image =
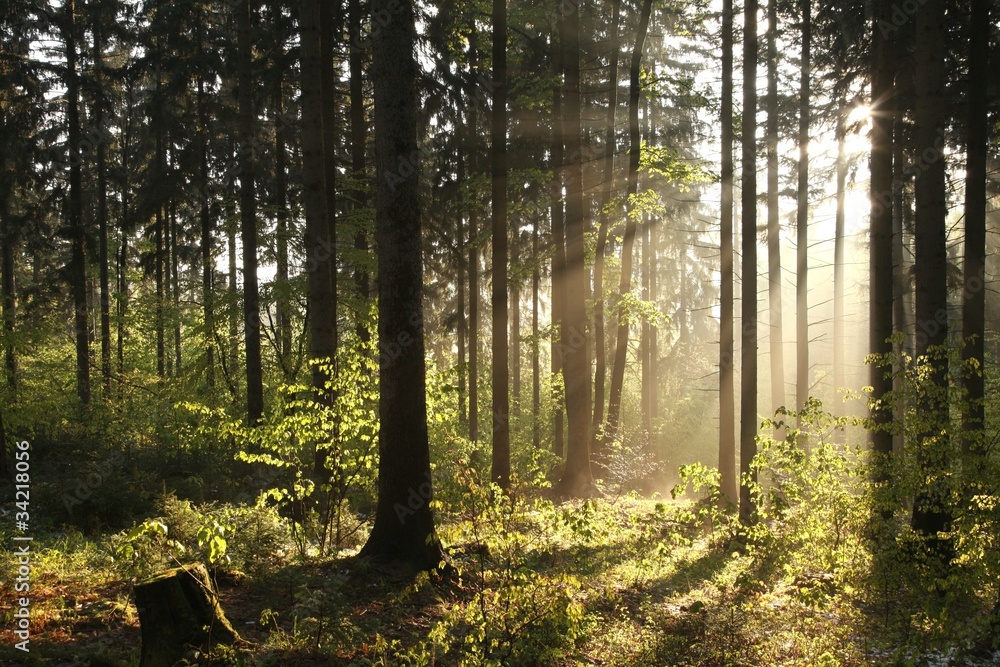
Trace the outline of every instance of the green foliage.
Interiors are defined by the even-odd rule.
[[[577,599],[579,580],[569,575],[547,577],[534,570],[529,563],[530,551],[544,541],[547,531],[542,515],[551,513],[551,505],[540,501],[529,503],[522,493],[525,489],[512,480],[512,491],[506,493],[494,484],[481,484],[476,470],[468,469],[461,475],[469,493],[462,509],[462,518],[451,535],[456,540],[452,551],[460,585],[473,593],[469,602],[452,606],[430,632],[429,642],[443,653],[457,651],[460,665],[535,664],[561,656],[582,632],[583,609]]]

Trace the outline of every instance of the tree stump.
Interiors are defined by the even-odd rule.
[[[208,650],[215,644],[229,644],[239,641],[239,637],[226,618],[213,590],[211,581],[204,566],[196,564],[165,571],[137,584],[134,591],[140,621],[142,645],[140,667],[172,667],[192,648]]]

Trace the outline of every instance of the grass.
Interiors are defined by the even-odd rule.
[[[218,576],[221,606],[247,644],[200,658],[198,665],[467,665],[738,666],[1000,665],[1000,655],[970,651],[963,638],[946,638],[930,624],[902,627],[897,616],[884,620],[873,601],[879,594],[862,580],[847,581],[835,573],[817,572],[793,558],[772,559],[768,551],[746,548],[737,540],[719,540],[684,519],[685,503],[669,503],[632,497],[562,505],[526,497],[496,511],[438,511],[443,541],[451,547],[457,574],[403,579],[393,571],[354,558],[350,551],[329,559],[295,559],[291,551],[248,576]],[[13,556],[2,557],[0,598],[6,615],[0,637],[0,664],[138,665],[140,640],[138,616],[130,597],[131,580],[114,559],[109,540],[52,534],[35,537],[31,593],[31,654],[12,649]],[[844,564],[853,574],[871,563]]]

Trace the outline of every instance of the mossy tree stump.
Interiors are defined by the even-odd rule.
[[[204,566],[195,564],[165,571],[137,584],[134,590],[141,628],[142,649],[140,667],[170,667],[183,658],[192,647],[207,650],[217,644],[230,644],[239,641],[239,637],[225,616],[213,590],[211,581]]]

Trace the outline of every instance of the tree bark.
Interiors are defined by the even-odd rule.
[[[352,176],[354,187],[350,195],[354,211],[361,211],[367,204],[367,194],[364,186],[366,162],[366,139],[367,131],[364,106],[363,85],[363,61],[364,51],[362,47],[361,34],[362,15],[360,0],[349,0],[348,14],[350,111]],[[368,270],[362,266],[357,266],[354,273],[354,280],[359,300],[359,310],[356,329],[359,339],[367,343],[370,339],[368,308],[371,288]],[[354,243],[360,257],[369,253],[368,237],[363,224],[358,220]]]
[[[871,354],[887,355],[893,350],[887,341],[892,333],[892,213],[890,201],[892,182],[892,134],[894,46],[892,39],[880,29],[880,21],[890,20],[892,8],[891,0],[880,0],[873,22],[873,62],[871,104],[872,128],[871,162],[870,269],[869,346]],[[892,454],[892,435],[885,427],[891,418],[891,412],[883,409],[872,410],[871,419],[879,428],[871,431],[872,447],[875,454],[875,478],[878,483],[888,480],[887,458]],[[892,382],[884,367],[873,364],[870,368],[869,384],[873,387],[872,399],[877,402],[892,389]]]
[[[16,330],[16,312],[17,302],[15,288],[15,242],[6,210],[0,210],[4,217],[0,231],[0,254],[2,254],[2,267],[0,267],[0,286],[2,286],[3,306],[4,351],[7,376],[7,384],[10,390],[12,399],[16,395],[18,387],[18,372],[17,353],[13,341]]]
[[[767,12],[769,25],[766,39],[767,61],[767,119],[766,123],[767,169],[767,227],[769,343],[771,398],[771,414],[785,405],[785,379],[784,356],[781,250],[781,231],[779,207],[779,166],[778,157],[779,121],[777,83],[777,40],[778,24],[776,0],[769,0]],[[777,434],[780,439],[784,434]]]
[[[395,9],[393,19],[373,34],[376,152],[376,243],[379,267],[379,344],[383,359],[398,351],[392,362],[380,364],[379,498],[372,532],[359,556],[400,562],[421,570],[439,567],[444,555],[435,534],[431,508],[432,493],[426,408],[422,299],[421,216],[419,196],[420,165],[417,156],[417,79],[415,13],[412,0],[372,0],[373,15]],[[398,170],[401,164],[409,165],[408,169]]]
[[[506,0],[493,0],[492,11],[493,23],[492,48],[493,70],[492,85],[491,148],[492,205],[491,212],[492,260],[492,332],[493,432],[491,480],[504,489],[508,488],[510,472],[509,393],[509,371],[507,277],[507,180],[506,133],[507,120],[506,43],[507,25]]]
[[[799,147],[796,225],[797,229],[796,316],[796,410],[800,412],[804,408],[810,389],[809,348],[808,286],[808,230],[809,208],[809,152],[810,92],[811,0],[801,0],[802,25],[801,30],[801,50],[798,143]],[[798,427],[802,427],[801,415],[798,419]],[[806,446],[804,440],[801,445]]]
[[[214,289],[213,226],[209,198],[209,174],[208,165],[206,96],[204,88],[204,80],[200,77],[198,83],[197,101],[199,124],[199,184],[201,243],[203,316],[204,320],[206,383],[209,388],[215,388],[215,332]],[[200,28],[197,40],[201,43]]]
[[[550,190],[550,204],[552,251],[550,296],[552,305],[550,314],[552,325],[551,343],[550,347],[553,409],[553,452],[560,457],[564,457],[565,447],[563,393],[559,392],[558,380],[563,371],[563,364],[561,347],[562,343],[563,306],[565,301],[565,267],[566,263],[565,244],[564,202],[563,198],[564,140],[561,85],[553,87],[551,161],[552,180]],[[563,71],[560,42],[554,53],[556,79],[561,80]]]
[[[933,369],[928,381],[933,385],[918,397],[918,408],[929,426],[918,435],[917,464],[927,480],[936,478],[917,491],[912,514],[912,527],[928,539],[933,551],[945,547],[945,541],[936,538],[938,532],[948,529],[950,514],[946,504],[946,489],[937,472],[945,469],[948,459],[948,407],[946,395],[948,366],[943,350],[949,329],[947,310],[947,274],[945,164],[943,137],[946,114],[944,99],[945,71],[944,67],[945,45],[942,27],[944,12],[942,0],[927,0],[916,13],[916,37],[921,47],[915,51],[915,153],[923,159],[923,171],[915,180],[915,251],[917,356],[931,355],[926,359]]]
[[[197,564],[165,571],[136,585],[134,591],[141,626],[142,644],[140,667],[171,667],[183,659],[192,646],[207,650],[219,644],[231,644],[241,641],[220,606],[207,571],[203,565]]]
[[[756,200],[757,190],[756,165],[756,82],[758,47],[757,30],[757,0],[746,0],[744,9],[743,82],[742,174],[741,214],[742,226],[742,313],[740,460],[741,477],[751,482],[756,482],[756,473],[752,471],[750,465],[757,452],[755,438],[758,428],[757,383],[757,228]],[[756,512],[749,484],[740,484],[740,519],[745,525],[756,521]]]
[[[254,172],[255,168],[254,145],[254,114],[251,33],[251,5],[249,0],[242,0],[237,8],[238,84],[239,92],[238,105],[240,146],[239,155],[240,183],[240,211],[243,258],[244,327],[246,366],[248,424],[255,425],[262,420],[264,409],[260,330],[260,303],[257,271],[258,265],[257,251],[258,247]]]
[[[848,111],[847,102],[840,92],[837,102],[837,114],[835,130],[835,138],[837,142],[837,154],[835,168],[836,208],[835,219],[834,260],[834,305],[833,364],[834,388],[838,391],[845,386],[845,332],[844,323],[845,311],[844,256],[845,234],[845,203],[848,162],[846,156],[846,122]],[[840,408],[834,408],[834,414],[841,414]],[[839,70],[838,79],[843,79],[843,72]]]
[[[97,213],[99,232],[99,256],[101,348],[101,364],[104,395],[109,396],[111,383],[110,280],[109,271],[110,267],[108,233],[107,181],[106,148],[103,138],[105,108],[103,70],[103,56],[104,40],[99,18],[93,27],[94,41],[94,74],[96,81],[96,92],[94,100],[94,122],[101,136],[95,143],[95,158],[97,175],[98,197]]]
[[[277,300],[276,307],[278,319],[277,344],[278,361],[286,382],[293,382],[295,378],[290,358],[292,351],[292,329],[290,299],[288,240],[289,240],[286,153],[287,137],[283,109],[283,77],[279,72],[276,78],[274,95],[275,153],[275,163],[274,200],[276,220],[276,231],[275,235]]]
[[[984,338],[985,301],[986,213],[986,178],[988,139],[987,98],[989,59],[989,4],[987,0],[972,0],[970,25],[972,30],[969,51],[969,74],[965,214],[964,283],[962,316],[963,320],[963,359],[967,365],[978,364],[980,372],[966,370],[963,379],[967,395],[968,405],[963,424],[965,435],[963,446],[964,452],[981,454],[980,450],[985,418],[983,369],[985,360]]]
[[[611,8],[610,59],[608,81],[608,105],[605,118],[605,149],[603,161],[603,185],[599,212],[600,219],[593,273],[595,364],[593,429],[595,433],[595,443],[599,444],[599,433],[604,421],[604,409],[606,374],[606,347],[604,301],[604,267],[611,216],[608,210],[614,183],[614,156],[616,147],[615,116],[617,107],[618,75],[620,52],[619,34],[620,0],[613,0]]]
[[[738,478],[736,472],[734,349],[734,246],[733,225],[734,203],[734,174],[733,153],[734,143],[733,120],[733,0],[723,0],[722,21],[722,64],[721,129],[720,278],[719,423],[719,467],[721,479],[721,491],[727,502],[735,508],[739,501]]]
[[[590,453],[593,440],[591,382],[589,363],[587,314],[586,309],[587,273],[585,264],[584,217],[581,140],[580,11],[578,4],[571,3],[560,13],[559,34],[564,72],[562,117],[565,165],[564,170],[566,191],[565,208],[565,236],[564,295],[560,335],[561,357],[565,389],[565,400],[568,430],[567,456],[563,474],[556,491],[563,496],[584,496],[593,494],[593,482]]]
[[[638,190],[638,174],[640,162],[640,145],[639,106],[641,90],[640,76],[642,55],[649,24],[652,7],[652,0],[645,0],[641,6],[637,36],[630,63],[629,123],[630,142],[627,190],[628,204],[622,251],[621,272],[619,291],[622,304],[632,285],[633,251],[638,213],[633,200]],[[615,352],[609,396],[608,416],[605,431],[605,442],[620,438],[621,399],[623,391],[624,374],[628,350],[629,328],[628,320],[621,311],[615,315],[618,322]]]
[[[70,278],[74,309],[74,326],[76,346],[76,383],[77,395],[83,407],[89,405],[91,396],[86,263],[86,231],[83,216],[83,200],[80,145],[79,88],[77,65],[75,0],[67,0],[64,33],[66,56],[66,85],[67,115],[70,173],[69,211],[71,240]]]
[[[532,329],[531,342],[532,384],[532,438],[533,446],[538,449],[541,445],[540,404],[540,351],[539,328],[540,267],[539,244],[539,219],[537,213],[533,220],[531,242],[532,270]]]

